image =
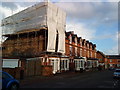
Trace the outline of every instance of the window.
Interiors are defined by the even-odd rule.
[[[72,36],[70,34],[70,44],[72,44]]]
[[[76,61],[77,63],[77,68],[79,68],[79,64],[80,65],[78,60]]]
[[[112,62],[112,59],[110,59],[110,62]]]
[[[54,66],[54,60],[51,60],[51,64],[50,65]]]
[[[77,61],[75,61],[75,62],[75,66],[77,69],[78,65]]]
[[[99,59],[99,61],[102,61],[102,59]]]
[[[77,38],[75,38],[75,45],[77,45]]]
[[[80,62],[79,60],[79,67],[81,67]]]
[[[89,49],[89,44],[87,44],[87,48]]]
[[[13,68],[18,67],[18,63],[19,59],[3,59],[3,67],[8,68]]]
[[[110,67],[111,67],[114,65],[110,64],[109,63]]]
[[[83,67],[83,61],[81,61],[81,67]]]
[[[67,59],[66,61],[66,69],[67,67]]]
[[[82,47],[80,50],[80,55],[82,58]]]
[[[61,60],[61,69],[64,69],[64,60]]]
[[[72,46],[70,46],[70,56],[72,56]]]
[[[96,55],[96,51],[95,54],[95,59],[97,56]]]
[[[92,50],[90,53],[90,57],[92,57]]]
[[[90,61],[87,61],[87,66],[90,66]]]
[[[120,62],[119,58],[118,61],[119,62]]]
[[[77,47],[75,47],[75,54],[77,57]]]
[[[86,56],[86,49],[84,49],[84,56]]]
[[[117,67],[120,67],[120,64],[117,64]]]

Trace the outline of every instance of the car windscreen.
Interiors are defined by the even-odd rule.
[[[14,78],[12,76],[7,73],[2,72],[2,78],[7,78],[5,79],[10,78]]]

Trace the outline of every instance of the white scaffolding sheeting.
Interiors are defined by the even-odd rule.
[[[49,2],[48,7],[47,19],[48,31],[48,49],[47,47],[48,51],[53,51],[54,53],[55,49],[56,41],[56,36],[58,30],[58,37],[59,35],[58,40],[58,48],[57,52],[65,53],[65,27],[66,17],[66,13],[64,12],[60,9],[54,5],[50,3]]]
[[[58,32],[58,50],[56,51],[63,53],[65,53],[65,31],[66,17],[66,13],[60,9],[55,5],[49,2],[42,2],[38,4],[37,4],[22,11],[18,13],[6,18],[2,20],[2,28],[3,34],[11,34],[15,33],[19,31],[35,29],[40,29],[42,27],[47,27],[48,29],[48,36],[47,51],[50,52],[55,52],[56,42],[57,30]]]
[[[57,16],[58,14],[57,18],[58,22],[57,20],[57,28],[59,36],[58,43],[58,52],[62,52],[65,53],[65,45],[64,47],[65,43],[65,22],[66,18],[65,20],[66,15],[63,11],[58,8],[58,12]]]
[[[2,28],[3,34],[11,34],[15,33],[19,31],[26,30],[37,29],[41,27],[46,26],[46,17],[47,3],[43,2],[42,2],[38,4],[28,8],[20,12],[6,18],[2,20]]]
[[[47,18],[48,32],[48,40],[47,51],[51,52],[55,52],[56,40],[56,33],[57,35],[56,30],[57,26],[56,28],[57,24],[57,7],[55,5],[51,5],[51,3],[49,3],[48,6],[50,8],[47,8]]]

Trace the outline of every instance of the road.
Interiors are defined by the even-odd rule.
[[[30,79],[28,82],[30,83],[22,84],[21,83],[21,88],[116,88],[115,85],[116,80],[112,78],[113,71],[105,70],[103,71],[97,71],[91,72],[75,73],[71,73],[71,72],[64,74],[60,74],[55,76],[40,78],[38,77],[32,81]],[[31,81],[31,84],[30,82]]]

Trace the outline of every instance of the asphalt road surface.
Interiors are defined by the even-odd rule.
[[[115,79],[113,79],[113,71],[105,70],[103,71],[98,71],[90,72],[76,73],[70,72],[66,73],[53,76],[47,77],[36,77],[32,79],[28,79],[28,82],[26,79],[26,83],[23,84],[23,82],[21,82],[21,88],[120,88],[118,82],[120,82],[120,81],[119,81]]]

